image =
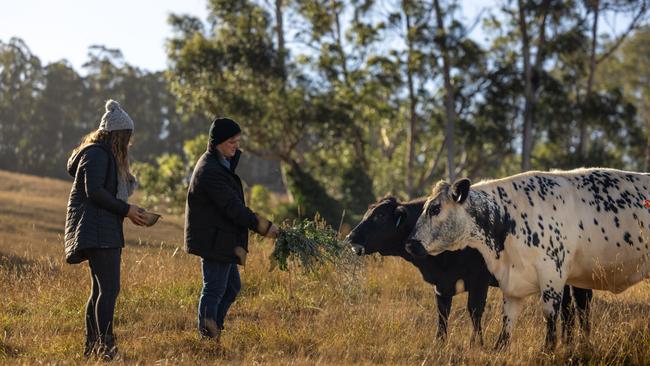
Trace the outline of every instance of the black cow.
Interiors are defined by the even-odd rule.
[[[439,318],[437,337],[444,339],[447,334],[447,323],[453,296],[464,291],[468,292],[467,308],[473,324],[472,342],[479,341],[482,345],[482,335],[481,320],[487,297],[488,287],[498,287],[498,282],[488,270],[482,256],[476,249],[470,248],[452,252],[444,252],[435,256],[416,257],[408,253],[405,248],[406,241],[422,211],[426,198],[422,198],[401,204],[393,197],[387,197],[372,205],[365,214],[362,220],[350,233],[347,237],[358,255],[378,253],[384,256],[400,256],[417,267],[425,281],[435,286]],[[589,303],[592,296],[592,291],[573,287],[573,291],[582,329],[588,334],[590,326],[588,320]],[[563,335],[566,341],[571,341],[574,321],[574,310],[569,286],[566,286],[562,303]]]

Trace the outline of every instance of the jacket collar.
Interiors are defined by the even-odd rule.
[[[224,159],[223,155],[216,149],[208,149],[207,154],[212,157],[216,159],[218,161],[218,165],[229,172],[234,174],[240,158],[242,153],[239,149],[236,152],[234,157],[230,159],[229,160],[230,164],[230,168],[229,170],[221,163],[221,159]]]

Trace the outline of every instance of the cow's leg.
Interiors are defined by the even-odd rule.
[[[571,287],[565,284],[562,299],[561,308],[561,312],[560,314],[562,322],[562,338],[565,343],[571,343],[573,336],[573,331],[575,320],[575,310],[573,304],[573,300],[571,292]]]
[[[523,298],[512,297],[504,295],[503,312],[503,324],[501,332],[496,344],[495,349],[499,350],[504,348],[508,344],[517,319],[522,307],[523,302]]]
[[[437,335],[438,339],[446,339],[447,334],[447,330],[448,318],[450,313],[452,301],[452,297],[448,296],[436,295],[438,310],[439,319]]]
[[[471,340],[472,345],[478,341],[480,345],[483,345],[481,321],[485,306],[488,290],[487,284],[482,284],[469,289],[467,306],[472,320],[473,330]]]
[[[574,286],[573,291],[574,295],[581,329],[586,339],[588,339],[590,334],[590,303],[593,296],[593,291],[590,289],[575,288]]]
[[[557,316],[560,309],[560,305],[562,301],[562,297],[564,286],[564,282],[558,277],[554,279],[543,279],[540,283],[543,313],[547,324],[547,330],[545,342],[545,350],[553,350],[555,347],[557,338],[556,333],[556,326]]]

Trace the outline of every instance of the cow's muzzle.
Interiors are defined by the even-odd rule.
[[[362,245],[356,243],[354,243],[359,241],[358,235],[355,235],[355,232],[353,231],[345,237],[345,240],[349,242],[351,244],[352,250],[356,255],[360,256],[365,254],[365,247]]]
[[[428,255],[428,254],[421,241],[414,239],[409,239],[406,244],[405,247],[406,251],[410,254],[416,257],[423,257]]]
[[[355,254],[359,256],[361,256],[365,254],[365,247],[357,244],[352,244],[352,249]]]

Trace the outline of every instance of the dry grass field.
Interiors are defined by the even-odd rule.
[[[502,297],[497,289],[491,289],[484,320],[486,347],[470,346],[470,322],[465,309],[466,295],[456,296],[450,320],[450,337],[445,343],[436,340],[436,307],[433,289],[421,280],[419,273],[407,263],[395,258],[366,257],[359,279],[350,285],[340,274],[329,272],[308,276],[295,272],[269,271],[270,242],[253,238],[248,265],[242,269],[243,290],[227,321],[221,350],[198,338],[195,328],[195,315],[200,287],[199,259],[182,251],[182,217],[166,216],[156,227],[145,229],[125,224],[127,241],[122,264],[122,289],[116,309],[116,331],[122,357],[117,363],[134,364],[246,364],[310,365],[373,364],[435,365],[450,364],[490,365],[517,364],[650,364],[650,284],[644,282],[619,295],[596,291],[593,306],[593,333],[589,342],[559,346],[552,355],[541,352],[545,329],[538,298],[530,298],[517,326],[512,344],[502,352],[492,351],[500,327]],[[64,263],[62,237],[69,182],[0,172],[0,364],[79,364],[87,362],[81,357],[83,338],[83,309],[89,290],[89,272],[86,264],[72,266]]]

